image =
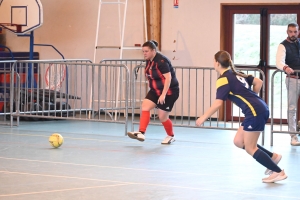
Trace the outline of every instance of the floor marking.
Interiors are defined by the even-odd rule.
[[[136,140],[132,140],[131,138],[131,142],[123,141],[109,140],[95,139],[85,138],[81,138],[67,137],[63,136],[65,140],[66,139],[79,140],[94,141],[105,142],[118,143],[122,143],[135,144],[138,146],[142,144],[144,145],[153,146],[169,146],[167,145],[156,144],[142,143]],[[43,137],[48,138],[49,136],[42,135],[28,134],[9,133],[0,133],[0,134],[21,136],[38,137]],[[202,146],[194,145],[196,146],[190,145],[183,145],[177,144],[176,146],[182,147],[197,148],[201,149],[205,148],[209,148],[209,146]],[[214,143],[196,142],[192,141],[179,141],[181,142],[185,142],[195,144],[216,144],[221,145],[228,146],[228,144]],[[159,140],[161,139],[147,139],[153,141]],[[109,136],[103,136],[106,137],[111,137]],[[233,146],[231,145],[230,145],[231,148]],[[124,137],[126,137],[125,135]]]
[[[84,164],[71,163],[63,162],[56,162],[50,161],[36,160],[26,159],[16,158],[0,157],[0,159],[13,160],[19,161],[34,162],[44,163],[57,164],[67,165],[80,166],[87,167],[106,168],[117,169],[128,170],[132,170],[137,171],[135,170],[141,171],[156,172],[165,173],[184,174],[192,175],[207,176],[214,176],[218,177],[221,175],[201,174],[195,173],[181,172],[175,171],[157,170],[148,169],[134,168],[123,167],[107,166],[96,165]]]
[[[252,195],[257,196],[286,198],[295,199],[299,199],[299,197],[284,196],[274,195],[262,194],[252,193],[242,192],[223,190],[219,190],[203,188],[189,187],[172,185],[158,184],[147,183],[139,182],[127,182],[115,181],[96,179],[92,179],[76,177],[64,176],[51,175],[43,174],[33,174],[20,172],[16,172],[0,171],[0,173],[4,173],[19,174],[24,175],[39,176],[43,176],[61,178],[77,179],[84,180],[90,180],[107,182],[111,182],[120,183],[120,184],[104,186],[96,186],[80,188],[67,189],[59,190],[55,190],[38,192],[24,193],[16,194],[12,194],[0,195],[0,197],[15,196],[25,195],[42,193],[58,191],[66,191],[70,190],[87,189],[93,188],[108,187],[112,187],[128,185],[133,185],[138,184],[139,186],[143,185],[147,186],[164,187],[174,188],[185,189],[193,190],[206,191],[235,194]]]
[[[58,190],[52,190],[36,192],[21,193],[11,194],[1,195],[0,193],[0,197],[5,197],[18,196],[29,195],[40,194],[56,192],[63,192],[68,191],[83,190],[88,189],[103,188],[112,187],[128,185],[129,184],[118,184],[114,185],[98,186],[85,187],[79,188],[62,189]]]
[[[105,168],[114,169],[129,170],[138,171],[155,172],[173,174],[181,174],[197,176],[205,176],[220,177],[239,178],[241,177],[239,175],[235,176],[227,176],[215,174],[205,174],[195,173],[176,171],[156,170],[149,169],[133,168],[124,167],[106,166],[97,165],[83,164],[72,163],[62,162],[56,162],[50,161],[36,160],[26,159],[16,158],[0,157],[0,159],[13,160],[19,161],[34,162],[44,163],[57,164],[68,165],[77,166],[88,167]],[[245,177],[247,178],[247,180],[258,180],[255,178],[251,178],[254,176]],[[300,182],[294,181],[290,181],[288,182],[295,183],[300,183]]]

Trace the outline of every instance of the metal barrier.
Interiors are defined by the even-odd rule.
[[[14,111],[10,114],[14,117],[20,117],[29,120],[38,120],[42,118],[47,119],[60,119],[81,120],[125,123],[125,133],[127,132],[128,114],[128,108],[129,70],[124,64],[95,64],[87,63],[43,61],[39,60],[36,61],[17,61],[11,71],[17,70],[25,72],[21,76],[20,86],[18,87],[12,84],[12,88],[17,90],[17,94],[20,94],[20,104],[14,103]],[[47,67],[49,68],[44,78],[49,80],[53,84],[45,85],[38,75],[41,69]],[[118,119],[114,121],[114,111],[118,110]],[[120,116],[123,112],[124,116]]]
[[[99,121],[121,123],[125,123],[125,134],[127,131],[128,119],[128,115],[132,114],[132,124],[131,129],[134,130],[134,124],[140,123],[134,117],[140,113],[140,106],[148,91],[148,83],[145,77],[144,72],[144,60],[126,60],[116,59],[114,60],[104,60],[99,64],[84,63],[90,60],[88,60],[78,63],[78,60],[51,61],[16,61],[12,71],[13,74],[17,68],[20,75],[20,86],[15,86],[13,78],[11,81],[12,88],[17,90],[16,94],[20,94],[19,102],[16,102],[16,98],[12,98],[13,106],[11,104],[9,115],[29,120],[38,120],[42,118]],[[177,78],[180,84],[180,95],[170,115],[173,122],[174,126],[187,127],[195,127],[195,121],[211,104],[215,99],[215,85],[218,75],[213,68],[191,67],[174,67]],[[225,103],[223,113],[217,112],[206,122],[202,128],[207,128],[229,130],[237,130],[241,122],[242,115],[239,109],[231,103]],[[261,70],[254,68],[244,68],[239,70],[265,80],[264,74]],[[160,124],[154,110],[152,117],[151,124]],[[261,139],[264,145],[264,132]],[[38,74],[46,74],[42,78]],[[40,73],[43,68],[45,73]],[[265,94],[264,84],[262,89]],[[125,64],[129,65],[130,71]],[[235,116],[230,118],[227,116]]]
[[[133,79],[137,80],[137,75],[139,71],[139,67],[136,66],[146,65],[145,64],[145,60],[143,59],[104,59],[99,62],[102,64],[123,64],[127,66],[129,70],[130,74],[130,84],[129,92],[130,94],[128,103],[129,107],[129,109],[132,108],[132,104],[133,100],[131,99],[132,95],[132,90],[134,82],[131,81]],[[148,85],[148,82],[144,79],[138,83],[138,84],[142,86],[143,88],[147,89]],[[136,83],[138,82],[136,80],[135,83]],[[137,99],[136,100],[137,102]]]
[[[273,73],[271,77],[271,92],[270,96],[271,102],[271,128],[270,143],[272,147],[273,145],[273,134],[275,133],[288,134],[299,134],[297,125],[296,121],[298,121],[297,116],[297,114],[298,106],[294,108],[294,116],[292,120],[294,120],[296,129],[295,131],[290,131],[288,127],[287,121],[288,117],[288,106],[289,98],[287,94],[288,89],[285,88],[290,86],[286,86],[285,82],[286,78],[289,83],[289,79],[297,81],[296,82],[298,86],[300,84],[300,79],[295,79],[288,76],[282,71],[278,69],[273,72]],[[295,93],[299,95],[299,88],[297,86]],[[297,75],[298,76],[299,76],[300,70],[294,70]],[[297,96],[295,100],[297,103],[298,101],[299,96]]]
[[[4,122],[9,119],[11,119],[10,105],[11,105],[10,101],[17,101],[14,97],[9,94],[11,94],[10,89],[10,85],[13,84],[20,83],[15,80],[10,80],[11,75],[12,67],[17,67],[17,65],[13,65],[18,61],[16,60],[8,60],[6,61],[0,61],[0,69],[4,70],[4,71],[0,73],[0,81],[1,79],[0,88],[0,116],[4,116],[3,119]],[[14,69],[15,73],[14,77],[18,78],[18,81],[23,81],[23,87],[25,83],[28,82],[25,78],[27,75],[28,70],[30,71],[30,69],[27,69],[23,66],[20,67],[22,68],[16,68]],[[86,63],[92,63],[92,61],[88,59],[68,59],[64,60],[44,60],[42,61],[51,63],[55,62],[65,62]],[[37,72],[32,76],[38,77],[42,74],[38,74],[37,69],[37,67],[30,64],[27,66],[34,69],[32,70]],[[10,120],[10,121],[10,125],[12,126],[14,121]],[[17,118],[17,127],[19,124],[19,118]],[[38,73],[43,73],[40,69]]]
[[[13,96],[10,96],[10,86],[11,78],[10,80],[11,74],[11,70],[16,60],[11,60],[7,61],[0,61],[0,106],[0,116],[3,116],[3,119],[4,123],[1,123],[7,125],[7,120],[10,119],[10,110],[9,106],[8,106],[13,99]],[[12,126],[12,122],[11,120],[9,124]],[[15,77],[18,79],[18,76]]]
[[[195,122],[196,119],[209,108],[215,99],[216,90],[211,88],[216,88],[215,84],[219,75],[215,72],[214,68],[202,67],[180,67],[176,66],[174,69],[180,85],[180,95],[174,106],[170,116],[174,126],[185,127],[196,127]],[[237,130],[241,123],[241,118],[244,117],[239,108],[231,103],[228,105],[225,101],[224,106],[224,112],[222,113],[219,111],[206,121],[201,128],[206,128],[228,130]],[[131,77],[133,92],[132,97],[133,101],[133,105],[131,109],[133,114],[131,130],[134,131],[134,124],[139,124],[139,120],[136,120],[135,115],[140,113],[140,105],[137,105],[136,99],[141,103],[149,90],[137,84],[145,81],[145,77],[144,73],[145,66],[135,66],[134,72],[138,71],[137,76],[139,78]],[[246,74],[251,74],[255,77],[261,78],[265,81],[265,75],[260,69],[254,68],[244,68],[238,69],[236,69],[243,72]],[[153,117],[149,124],[161,124],[157,117]],[[262,144],[264,144],[264,131],[262,134]],[[264,94],[265,88],[263,83],[262,94]],[[235,116],[229,119],[226,115]],[[262,99],[266,99],[263,95]]]

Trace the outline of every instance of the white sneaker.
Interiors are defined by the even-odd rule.
[[[268,177],[262,179],[263,182],[266,183],[275,183],[275,182],[283,180],[287,178],[287,175],[285,173],[283,169],[280,173],[274,172]]]
[[[172,138],[172,136],[168,136],[160,143],[163,144],[170,144],[175,141],[174,135]]]
[[[138,131],[136,132],[128,132],[127,134],[130,138],[139,140],[139,141],[143,142],[145,139],[145,135]]]
[[[297,135],[293,135],[295,136],[291,137],[291,145],[294,146],[300,146],[300,141],[299,143]]]
[[[275,164],[278,164],[280,161],[282,157],[282,156],[283,155],[277,154],[276,158],[274,160],[272,159]],[[269,169],[266,169],[265,174],[265,175],[269,175],[273,173],[273,171]]]

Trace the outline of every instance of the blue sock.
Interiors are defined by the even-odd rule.
[[[274,154],[263,147],[258,144],[257,143],[257,147],[263,151],[272,158],[273,155]],[[243,149],[245,149],[245,146],[243,146]]]
[[[273,161],[268,154],[263,151],[260,149],[259,149],[254,153],[253,158],[262,165],[269,169],[278,173],[282,171]]]
[[[266,153],[272,158],[273,155],[274,154],[263,147],[258,144],[257,143],[257,147]]]

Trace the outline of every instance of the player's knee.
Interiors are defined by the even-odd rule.
[[[149,111],[153,109],[153,106],[149,104],[145,103],[145,105],[143,102],[142,107],[142,111]]]
[[[159,118],[160,122],[164,122],[168,120],[168,116],[160,115]]]
[[[234,141],[233,141],[235,146],[239,147],[237,148],[242,148],[243,149],[244,148],[244,144],[243,141],[239,140],[235,138],[234,137]]]
[[[258,148],[253,147],[249,145],[250,146],[245,146],[245,150],[249,155],[253,155],[257,149]]]
[[[167,112],[160,111],[158,114],[158,115],[160,122],[166,122],[164,121],[168,120],[169,116]]]

